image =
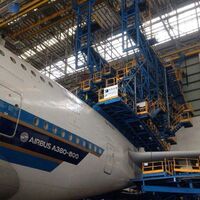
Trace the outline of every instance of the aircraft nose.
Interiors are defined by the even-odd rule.
[[[0,160],[0,198],[1,200],[5,200],[11,197],[18,191],[19,185],[19,181],[18,176],[16,172],[12,166],[6,161],[2,160]]]

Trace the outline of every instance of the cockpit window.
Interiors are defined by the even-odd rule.
[[[5,56],[5,54],[0,48],[0,55]]]
[[[12,57],[10,57],[11,61],[15,64],[16,64],[16,60]]]

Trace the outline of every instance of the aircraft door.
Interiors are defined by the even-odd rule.
[[[17,129],[18,123],[20,116],[22,101],[22,97],[20,94],[1,83],[0,84],[0,135],[2,135],[6,137],[14,137],[15,134]]]
[[[108,143],[106,147],[106,161],[104,169],[104,173],[108,174],[109,175],[113,174],[112,173],[114,162],[114,147],[110,144]]]

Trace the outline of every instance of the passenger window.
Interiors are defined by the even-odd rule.
[[[79,138],[76,138],[76,143],[79,144],[80,140]]]
[[[65,131],[62,131],[61,134],[61,135],[64,139],[65,135]]]
[[[41,81],[44,82],[45,82],[45,80],[41,75],[40,77]]]
[[[71,134],[69,137],[70,142],[71,140],[72,142],[73,137]]]
[[[101,149],[98,150],[100,155],[101,153],[102,155],[102,150]]]
[[[92,145],[93,144],[89,143],[89,149],[92,150]]]
[[[31,70],[31,74],[36,77],[36,73],[35,72]]]
[[[34,118],[34,125],[37,126],[39,125],[39,118],[35,117],[37,118]]]
[[[48,82],[51,88],[52,87],[53,89],[53,86],[51,82]]]
[[[5,54],[0,48],[0,55],[5,56]]]
[[[10,57],[11,61],[15,64],[16,64],[16,60],[12,57]]]
[[[57,132],[57,127],[54,127],[53,129],[53,133],[56,134]]]
[[[45,122],[44,125],[44,129],[47,130],[48,130],[48,122]]]
[[[27,69],[22,63],[21,65],[22,69],[26,71]]]
[[[82,145],[85,147],[86,147],[86,141],[83,141]]]

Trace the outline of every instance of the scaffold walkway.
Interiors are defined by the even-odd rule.
[[[200,194],[200,163],[199,158],[174,158],[170,160],[165,159],[160,161],[144,162],[141,169],[142,173],[142,177],[138,179],[132,179],[133,183],[138,185],[143,192],[148,192],[167,193],[190,194]]]

